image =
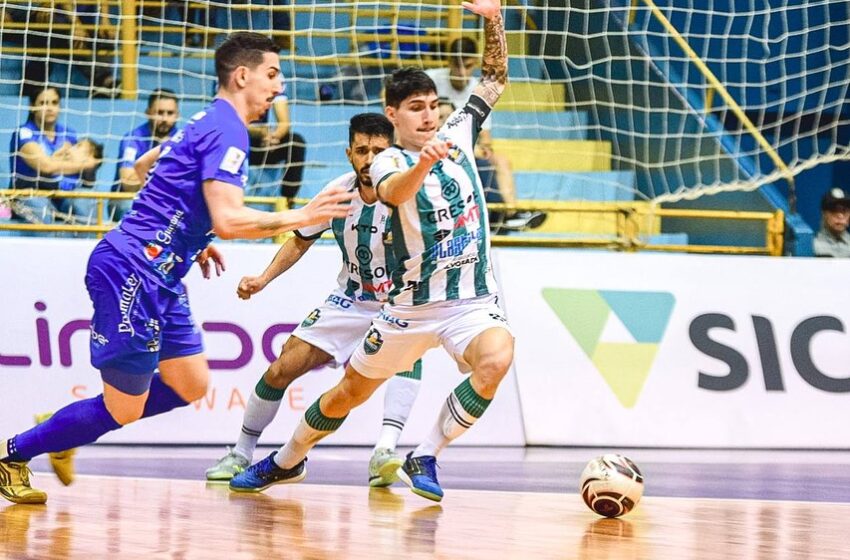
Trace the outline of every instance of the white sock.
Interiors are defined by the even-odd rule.
[[[489,405],[490,401],[477,395],[471,385],[469,377],[448,396],[441,409],[437,421],[428,436],[412,453],[412,457],[429,456],[437,456],[445,446],[468,430],[483,413]]]
[[[306,411],[289,442],[280,448],[274,458],[275,464],[284,469],[292,468],[304,459],[309,451],[322,439],[337,430],[346,418],[328,418],[322,414],[319,405],[321,396]]]
[[[395,451],[399,438],[408,419],[419,390],[421,383],[419,379],[397,375],[388,380],[384,401],[384,410],[382,428],[375,449],[385,448]]]
[[[233,451],[252,462],[259,437],[275,417],[280,407],[284,390],[271,388],[261,379],[250,396],[247,403],[240,435]]]

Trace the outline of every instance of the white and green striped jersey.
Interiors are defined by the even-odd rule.
[[[453,145],[448,156],[435,165],[414,197],[391,210],[391,231],[392,251],[398,264],[392,274],[393,286],[389,300],[396,305],[418,305],[439,301],[469,299],[494,293],[498,290],[491,264],[489,231],[484,193],[475,162],[473,148],[482,123],[490,113],[490,108],[482,98],[472,95],[464,107],[454,112],[436,134]],[[378,185],[392,175],[413,168],[420,154],[394,146],[377,155],[370,170],[374,185]]]
[[[393,265],[390,258],[392,253],[385,240],[388,236],[388,208],[381,203],[367,204],[359,196],[351,202],[351,208],[346,218],[336,218],[330,221],[297,230],[293,233],[303,239],[316,239],[326,230],[331,229],[341,251],[343,259],[343,266],[338,276],[339,289],[348,297],[358,301],[386,301],[391,287],[390,275]],[[343,186],[350,190],[356,190],[356,172],[350,172],[333,180],[326,185],[325,189],[337,186]]]

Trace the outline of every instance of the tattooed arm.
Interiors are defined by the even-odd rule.
[[[482,78],[475,90],[474,94],[484,99],[490,107],[494,107],[506,87],[508,76],[507,50],[504,23],[499,0],[473,0],[469,2],[462,2],[463,7],[485,18],[484,39],[484,48],[482,64]]]

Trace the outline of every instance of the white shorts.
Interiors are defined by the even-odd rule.
[[[382,303],[373,301],[357,301],[347,297],[340,290],[335,290],[328,297],[322,306],[312,310],[295,330],[292,335],[330,354],[336,366],[341,366],[348,360],[356,346],[358,346],[372,321],[380,311]]]
[[[442,345],[464,373],[471,371],[471,366],[463,359],[463,354],[470,342],[479,334],[493,327],[503,328],[513,334],[497,301],[496,294],[473,299],[437,302],[418,306],[395,306],[386,304],[352,354],[350,363],[361,374],[370,378],[389,378],[399,371],[411,370],[414,362],[430,349]]]

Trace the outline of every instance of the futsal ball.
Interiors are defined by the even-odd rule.
[[[611,518],[618,517],[627,513],[635,507],[642,496],[644,487],[643,476],[635,463],[626,457],[618,454],[605,454],[590,461],[582,473],[580,481],[580,493],[586,505],[597,514]]]

